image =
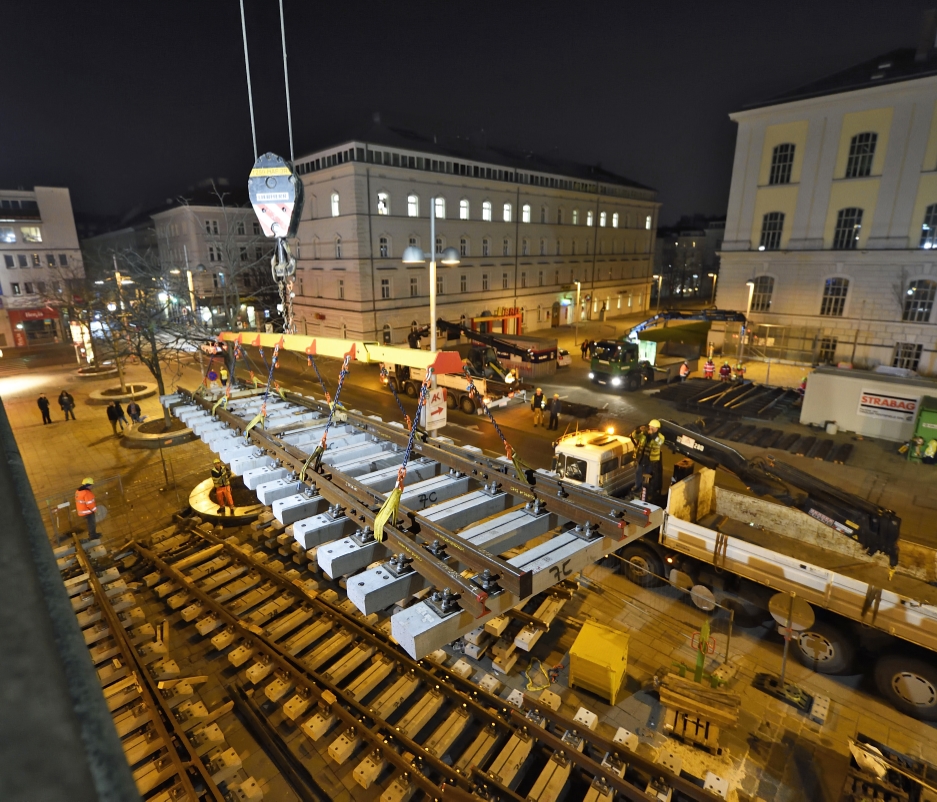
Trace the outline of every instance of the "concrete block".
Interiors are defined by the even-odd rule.
[[[455,476],[447,474],[417,482],[405,488],[400,500],[400,505],[412,510],[423,510],[441,501],[465,494],[468,490],[469,480],[468,476]]]
[[[510,501],[510,497],[503,492],[492,495],[482,490],[477,490],[439,503],[424,512],[424,516],[430,521],[453,531],[459,530],[482,519],[503,511]]]
[[[288,525],[307,517],[315,515],[328,505],[326,501],[322,496],[307,496],[304,492],[277,499],[272,506],[274,516],[281,524]]]
[[[560,696],[554,692],[548,689],[543,690],[538,698],[538,704],[547,708],[555,712],[559,710],[562,700]]]
[[[289,471],[285,468],[280,466],[267,466],[246,471],[242,475],[242,480],[247,488],[254,490],[262,484],[285,478],[289,475]]]
[[[379,492],[390,492],[396,485],[399,465],[373,471],[359,476],[358,481]],[[410,462],[407,467],[407,473],[405,479],[405,487],[418,482],[434,478],[438,472],[440,463],[421,457]]]
[[[337,720],[337,715],[330,713],[325,713],[320,711],[302,724],[300,728],[304,734],[313,741],[317,741],[325,735],[335,724]]]
[[[479,687],[483,690],[491,694],[496,695],[501,690],[502,686],[501,681],[491,674],[486,673],[478,683]]]
[[[577,712],[573,720],[578,724],[592,731],[596,729],[598,725],[598,716],[594,713],[584,708],[580,707]]]
[[[298,544],[304,549],[309,549],[344,537],[351,534],[357,530],[358,526],[357,522],[340,513],[336,518],[330,512],[326,511],[294,521],[292,528],[292,534]]]
[[[275,460],[271,457],[261,454],[259,449],[255,449],[256,454],[252,456],[248,455],[232,458],[229,463],[232,472],[236,475],[241,475],[245,470],[249,470],[255,468],[275,465]]]
[[[426,581],[421,575],[413,571],[400,577],[393,576],[383,565],[376,568],[367,570],[354,576],[346,589],[348,597],[360,611],[366,615],[385,609],[395,603],[410,596],[426,586]]]
[[[390,556],[386,547],[382,544],[372,541],[362,545],[349,537],[323,545],[317,552],[317,559],[320,569],[332,579],[359,571],[377,560],[385,560]]]
[[[259,501],[266,506],[272,506],[274,501],[296,494],[303,486],[296,480],[283,477],[258,484],[255,489],[255,493]]]

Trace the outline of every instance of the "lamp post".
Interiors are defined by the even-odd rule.
[[[578,280],[574,282],[576,286],[576,301],[574,321],[575,325],[574,336],[574,345],[578,344],[578,327],[581,314],[581,281]]]
[[[746,310],[745,321],[740,331],[740,339],[738,353],[738,363],[741,364],[744,352],[744,342],[747,335],[752,302],[753,298],[754,282],[749,280],[746,284],[748,288],[748,297]]]
[[[714,306],[715,304],[716,282],[717,284],[718,274],[714,273],[709,273],[707,274],[712,280],[711,306]]]
[[[663,277],[661,273],[660,275],[653,275],[652,278],[656,280],[658,284],[657,301],[657,305],[656,310],[658,314],[660,311],[661,292],[662,282]]]
[[[435,352],[437,347],[436,303],[437,287],[437,273],[435,224],[436,214],[436,196],[430,198],[430,224],[431,254],[429,258],[429,278],[430,316],[431,320],[430,329],[430,350]],[[402,262],[409,265],[422,264],[426,263],[427,257],[424,251],[418,247],[411,245],[404,250]],[[454,247],[448,247],[440,253],[440,261],[443,265],[451,266],[460,264],[460,255]]]

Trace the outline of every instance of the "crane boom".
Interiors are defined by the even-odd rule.
[[[744,324],[746,320],[745,314],[737,311],[710,309],[694,311],[666,310],[658,313],[634,326],[623,339],[637,341],[637,334],[659,322],[673,320],[683,322],[697,321],[712,322],[740,322]]]

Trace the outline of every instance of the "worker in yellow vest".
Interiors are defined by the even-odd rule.
[[[662,473],[661,448],[665,441],[665,437],[660,431],[660,421],[654,418],[645,426],[641,426],[630,435],[635,447],[636,467],[636,490],[645,500],[652,501],[660,494],[662,483]],[[645,485],[645,476],[647,480]]]

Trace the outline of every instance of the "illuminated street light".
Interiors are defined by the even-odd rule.
[[[657,311],[659,314],[660,310],[661,292],[662,278],[663,278],[662,274],[658,275],[656,274],[651,277],[656,280],[657,280],[658,284],[657,303]]]
[[[716,290],[716,285],[718,277],[718,274],[714,273],[709,273],[707,274],[712,280],[712,288],[711,305],[714,306],[714,302]]]

